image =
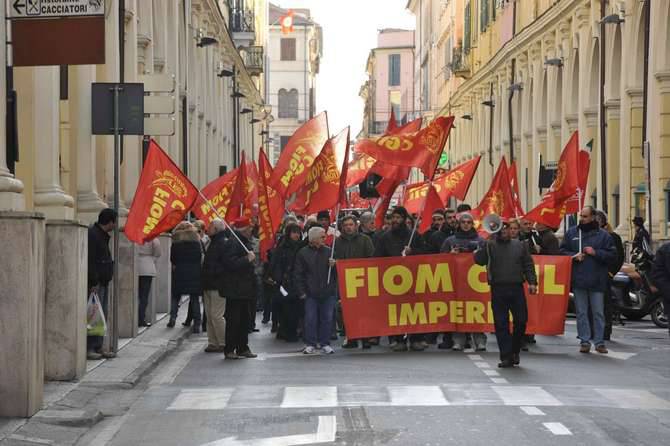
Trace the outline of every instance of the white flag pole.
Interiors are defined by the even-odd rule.
[[[210,207],[216,215],[224,224],[230,231],[234,237],[240,244],[248,255],[250,252],[238,236],[235,231],[218,212],[210,200],[205,197],[199,189],[198,191],[199,195]]]

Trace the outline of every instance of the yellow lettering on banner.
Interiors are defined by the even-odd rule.
[[[453,301],[453,300],[449,302],[450,322],[455,323],[463,323],[463,301]]]
[[[485,306],[482,302],[474,301],[466,301],[465,306],[465,322],[469,324],[476,323],[487,323],[484,319]]]
[[[170,194],[167,192],[158,187],[157,187],[154,194],[155,194],[155,197],[160,197],[166,199],[170,197]]]
[[[426,293],[426,286],[432,294],[438,292],[438,287],[441,292],[453,292],[453,286],[450,273],[449,266],[447,263],[440,263],[435,266],[435,270],[433,271],[430,264],[421,264],[418,266],[417,273],[416,293]]]
[[[162,215],[163,211],[163,207],[158,203],[154,202],[151,206],[150,210],[150,214],[152,218],[159,219]]]
[[[346,297],[349,299],[357,297],[357,289],[364,286],[365,283],[363,278],[365,274],[365,268],[347,268],[345,271]]]
[[[394,327],[397,326],[397,305],[395,304],[392,304],[388,305],[388,323],[390,327]]]
[[[436,324],[439,318],[447,315],[448,311],[448,306],[445,302],[439,301],[433,301],[429,303],[429,324]]]
[[[413,282],[412,273],[407,267],[400,265],[395,265],[390,267],[384,272],[383,279],[383,286],[388,293],[392,295],[401,295],[407,293],[412,286]],[[400,283],[395,285],[395,278],[400,276]],[[401,318],[402,316],[402,308],[401,310]]]
[[[561,295],[565,294],[565,285],[556,283],[556,265],[550,265],[548,264],[544,266],[544,291],[543,289],[544,294]]]
[[[175,209],[184,210],[185,208],[185,207],[184,203],[179,200],[174,200],[171,205],[172,208]]]
[[[475,264],[469,269],[467,277],[468,283],[471,289],[476,292],[481,293],[486,293],[490,291],[490,288],[488,283],[480,280],[481,273],[486,271],[486,267]]]
[[[422,324],[427,324],[427,318],[425,306],[423,302],[413,304],[409,303],[402,303],[400,309],[399,326]]]
[[[368,270],[368,297],[379,297],[380,293],[379,288],[379,267],[369,267]]]

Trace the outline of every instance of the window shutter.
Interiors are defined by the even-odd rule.
[[[280,59],[283,61],[296,61],[296,38],[281,38],[281,50]]]

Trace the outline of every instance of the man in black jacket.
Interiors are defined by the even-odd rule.
[[[109,284],[113,276],[113,260],[109,247],[110,233],[114,230],[117,220],[117,214],[115,210],[107,208],[102,210],[99,214],[97,222],[89,227],[88,232],[88,276],[87,280],[89,292],[96,291],[100,300],[105,318],[108,318],[108,298]],[[115,357],[114,353],[102,351],[104,336],[87,336],[87,359],[99,359],[103,357]]]
[[[612,300],[611,288],[614,276],[620,271],[625,259],[625,252],[622,239],[613,229],[609,223],[607,214],[603,211],[597,210],[595,216],[596,220],[602,229],[608,232],[613,242],[616,254],[608,264],[609,284],[605,291],[604,302],[604,308],[605,326],[603,340],[610,340],[612,331],[614,307]]]
[[[511,239],[509,225],[505,222],[500,232],[487,241],[484,247],[477,250],[474,255],[475,262],[479,265],[486,265],[488,278],[491,289],[491,300],[496,336],[499,348],[501,361],[498,366],[504,368],[512,367],[520,363],[520,351],[523,336],[525,332],[528,315],[527,306],[523,286],[523,282],[528,282],[530,294],[537,294],[537,279],[532,258],[526,246],[522,241]],[[513,335],[509,330],[509,315],[511,311],[513,319]]]
[[[256,300],[255,257],[252,249],[251,238],[253,228],[248,217],[240,217],[233,224],[233,228],[237,237],[233,234],[225,244],[223,260],[224,271],[222,284],[218,294],[226,299],[226,308],[225,312],[226,324],[225,346],[224,351],[226,359],[254,358],[258,356],[251,352],[248,345],[249,309],[249,302]]]
[[[657,250],[652,268],[651,277],[652,282],[659,290],[663,296],[664,300],[664,307],[666,315],[670,318],[670,243],[666,243]],[[669,328],[669,335],[670,333],[670,326]]]
[[[439,253],[444,242],[447,238],[455,234],[455,233],[458,228],[458,221],[456,217],[456,211],[453,209],[446,209],[444,214],[445,218],[444,224],[442,225],[440,230],[432,233],[425,248],[428,253]]]
[[[221,219],[214,219],[206,230],[211,241],[205,253],[202,271],[203,293],[204,308],[207,315],[207,327],[208,345],[204,351],[209,353],[223,352],[225,346],[226,324],[225,317],[226,299],[218,293],[223,284],[222,279],[225,269],[224,261],[226,240],[225,225]]]

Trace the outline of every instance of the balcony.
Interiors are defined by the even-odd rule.
[[[264,70],[264,48],[261,46],[249,46],[251,47],[244,48],[240,51],[246,67],[250,75],[255,76],[262,74]]]
[[[255,40],[255,18],[252,10],[239,8],[231,8],[230,13],[230,30],[234,41],[237,46],[250,46]]]
[[[450,69],[455,76],[467,79],[471,78],[471,69],[468,62],[468,54],[463,51],[463,46],[458,47],[454,48],[453,53],[452,60],[449,66]]]

